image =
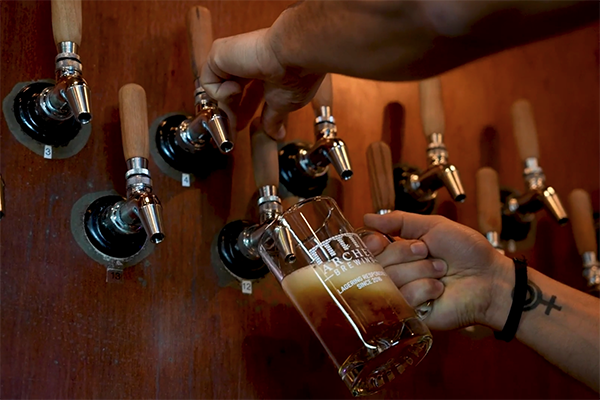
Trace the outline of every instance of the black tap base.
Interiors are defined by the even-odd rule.
[[[143,229],[133,234],[120,234],[107,229],[100,221],[104,211],[118,202],[123,201],[123,197],[116,196],[107,196],[99,198],[89,205],[84,215],[84,228],[87,238],[97,251],[114,258],[128,258],[140,252],[144,246],[147,236]]]
[[[269,269],[260,258],[256,260],[252,260],[245,257],[240,250],[238,244],[238,239],[240,235],[245,229],[255,225],[251,222],[243,220],[237,220],[227,224],[222,228],[217,237],[216,249],[218,253],[220,262],[225,269],[238,280],[256,280],[261,278],[269,273]]]
[[[227,168],[228,157],[220,152],[210,139],[201,150],[194,152],[190,152],[183,149],[176,143],[175,139],[177,135],[179,125],[187,119],[191,119],[191,117],[181,114],[173,114],[165,117],[158,125],[154,133],[154,137],[156,145],[157,151],[163,160],[171,167],[180,172],[192,174],[199,178],[203,178],[209,175],[212,171]]]
[[[309,198],[321,195],[327,186],[328,180],[328,173],[317,177],[309,175],[299,166],[297,161],[301,150],[309,151],[311,146],[304,142],[297,141],[289,143],[282,147],[279,151],[280,182],[284,186],[286,190],[296,196],[303,198]]]
[[[435,206],[435,199],[423,201],[419,201],[413,197],[410,193],[406,191],[405,183],[407,182],[412,174],[420,175],[422,171],[419,168],[405,164],[399,164],[394,167],[393,171],[395,198],[395,209],[418,214],[427,215],[432,214]]]
[[[41,93],[45,88],[54,86],[52,83],[40,81],[31,83],[20,90],[14,98],[13,107],[14,115],[23,132],[35,140],[43,144],[55,147],[60,147],[67,146],[78,134],[82,127],[80,123],[73,116],[63,121],[56,120],[38,111],[38,100]]]
[[[502,212],[502,230],[500,235],[501,241],[507,241],[512,240],[516,242],[524,241],[528,236],[531,230],[532,222],[535,217],[535,214],[520,214],[516,213],[507,215]],[[521,195],[517,190],[506,188],[501,188],[500,192],[502,207],[503,210],[507,208],[506,204],[511,197],[518,197]]]

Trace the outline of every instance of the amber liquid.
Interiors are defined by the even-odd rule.
[[[431,336],[425,325],[417,319],[414,311],[406,302],[395,285],[385,273],[380,265],[375,263],[365,263],[341,270],[332,263],[326,263],[319,265],[310,265],[302,268],[285,277],[282,284],[284,290],[320,340],[338,369],[339,374],[355,396],[371,394],[402,373],[410,366],[415,365],[425,356],[431,344]]]

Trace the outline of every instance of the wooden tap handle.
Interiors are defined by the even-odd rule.
[[[484,234],[491,232],[495,232],[500,233],[502,228],[501,209],[500,192],[497,172],[493,169],[489,167],[479,168],[476,174],[477,205],[479,229]]]
[[[145,90],[139,85],[131,83],[121,87],[119,91],[119,106],[123,147],[125,159],[127,160],[133,157],[140,157],[149,158],[148,120],[146,96]]]
[[[69,41],[76,43],[79,47],[81,43],[82,31],[82,4],[81,0],[52,0],[51,3],[52,25],[54,38],[56,44]]]
[[[256,118],[251,124],[250,129],[251,141],[252,161],[255,181],[257,188],[269,185],[279,186],[279,168],[277,142],[267,135],[260,123],[260,119]]]
[[[531,105],[529,101],[524,99],[519,99],[511,106],[511,113],[513,124],[513,130],[519,153],[522,161],[524,161],[528,158],[532,157],[539,158],[539,147],[535,122]]]
[[[316,117],[321,116],[321,107],[325,106],[329,106],[332,111],[333,105],[333,97],[332,78],[331,74],[326,74],[326,75],[311,102],[312,107]]]
[[[374,209],[377,212],[381,210],[394,210],[395,206],[395,198],[393,174],[391,151],[390,147],[386,143],[379,141],[371,144],[367,150],[367,162],[370,181],[371,195]]]
[[[434,133],[444,134],[445,127],[444,111],[441,90],[441,80],[437,77],[433,77],[420,82],[419,86],[420,92],[420,102],[423,131],[427,139]]]
[[[597,252],[596,235],[594,227],[591,199],[589,193],[582,189],[574,189],[569,195],[569,199],[570,211],[569,216],[571,220],[572,228],[577,248],[580,254],[591,251]]]
[[[188,11],[187,16],[187,26],[189,38],[189,45],[191,57],[192,71],[195,79],[199,79],[202,67],[206,61],[213,42],[212,25],[211,13],[207,8],[200,6],[195,6]]]

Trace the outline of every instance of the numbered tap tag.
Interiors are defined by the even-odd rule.
[[[116,283],[120,284],[124,283],[123,269],[111,268],[107,268],[106,281],[108,283]]]
[[[250,295],[252,294],[252,281],[244,280],[241,283],[242,293]]]
[[[52,146],[48,145],[45,145],[43,155],[45,159],[52,159],[53,157],[53,150]]]
[[[190,187],[191,180],[190,178],[190,174],[184,173],[182,173],[181,177],[181,181],[182,187]]]

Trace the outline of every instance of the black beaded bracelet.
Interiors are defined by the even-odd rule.
[[[516,334],[521,318],[527,295],[528,289],[527,264],[525,260],[516,259],[513,259],[515,267],[515,286],[513,292],[513,301],[506,322],[501,332],[493,332],[496,339],[508,342],[512,340]]]

